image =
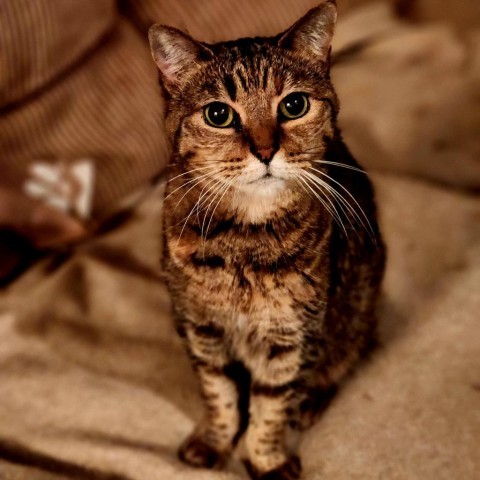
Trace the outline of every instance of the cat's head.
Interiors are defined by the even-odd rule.
[[[196,41],[184,33],[174,28],[158,25],[151,27],[149,36],[152,53],[159,70],[166,102],[166,130],[173,149],[173,162],[204,186],[209,182],[219,188],[230,186],[239,197],[251,201],[270,201],[288,189],[306,188],[312,166],[319,167],[312,162],[322,157],[327,139],[333,137],[338,104],[329,76],[329,55],[336,17],[335,1],[327,1],[307,14],[284,33],[268,38],[243,39],[211,45]]]

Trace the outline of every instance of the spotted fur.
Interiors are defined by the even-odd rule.
[[[177,324],[199,378],[205,406],[204,418],[180,449],[180,458],[195,467],[221,467],[243,433],[248,454],[247,466],[252,478],[299,479],[300,461],[286,451],[284,437],[287,424],[305,428],[331,396],[337,384],[367,350],[374,337],[375,321],[374,307],[383,271],[384,249],[377,223],[371,184],[342,141],[337,125],[338,101],[329,78],[329,52],[336,14],[335,2],[327,1],[277,37],[245,39],[211,45],[197,42],[176,29],[155,25],[150,31],[151,52],[159,68],[166,101],[166,131],[172,147],[171,174],[165,197],[163,269],[173,301]],[[277,112],[280,101],[291,92],[306,92],[311,104],[304,117],[280,123]],[[206,124],[203,108],[215,100],[231,105],[239,119],[231,128],[218,129]],[[258,152],[273,151],[268,163]]]

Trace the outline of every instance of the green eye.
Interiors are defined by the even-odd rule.
[[[235,113],[232,107],[224,103],[218,102],[214,102],[204,107],[204,116],[206,123],[213,127],[220,128],[225,128],[232,127],[234,123],[235,119]]]
[[[303,116],[308,112],[310,104],[307,95],[303,93],[293,93],[290,94],[282,100],[279,106],[279,115],[281,119],[286,120],[290,120],[297,119]]]

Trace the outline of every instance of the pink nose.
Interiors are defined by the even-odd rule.
[[[271,155],[272,155],[273,149],[272,147],[268,148],[260,148],[259,147],[258,152],[263,160],[267,160],[270,159]]]

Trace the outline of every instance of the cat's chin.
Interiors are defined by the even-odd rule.
[[[276,215],[280,203],[283,203],[282,198],[285,200],[284,195],[288,189],[286,181],[277,177],[265,176],[253,182],[243,185],[239,188],[234,196],[233,202],[235,211],[242,221],[253,223],[261,223]]]

